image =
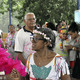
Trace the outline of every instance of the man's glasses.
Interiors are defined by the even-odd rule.
[[[30,40],[33,41],[38,42],[40,40],[45,40],[41,38],[31,37],[30,36]]]

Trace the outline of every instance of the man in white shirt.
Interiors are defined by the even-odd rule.
[[[16,36],[15,43],[15,51],[18,55],[18,57],[22,62],[25,66],[26,62],[26,60],[28,56],[30,53],[34,53],[34,51],[32,51],[32,43],[30,39],[31,36],[33,36],[33,32],[32,34],[35,24],[36,26],[36,19],[34,13],[27,13],[24,18],[24,23],[26,24],[23,28],[19,30]]]

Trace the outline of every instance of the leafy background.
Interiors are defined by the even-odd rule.
[[[73,20],[74,22],[74,11],[77,10],[77,0],[11,0],[11,22],[15,27],[18,23],[19,24],[22,26],[24,25],[24,15],[29,12],[34,12],[36,16],[37,20],[37,24],[43,25],[45,22],[49,22],[50,21],[54,23],[56,23],[61,20],[66,20],[66,21],[69,25]],[[1,28],[4,32],[8,32],[9,18],[9,1],[7,0],[0,0],[0,30]]]

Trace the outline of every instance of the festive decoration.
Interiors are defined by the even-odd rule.
[[[67,33],[67,30],[60,30],[60,33]]]
[[[63,49],[62,37],[60,34],[59,37],[61,41],[59,45],[61,50],[62,49]],[[66,43],[70,42],[69,41],[68,37],[65,38]]]
[[[16,60],[13,60],[11,56],[9,59],[10,53],[8,53],[5,49],[1,48],[0,49],[0,72],[3,71],[4,71],[6,75],[11,73],[12,69],[14,68],[19,72],[21,76],[26,76],[27,73],[25,71],[25,66],[22,65],[20,59],[19,61],[16,57]]]
[[[59,31],[61,33],[67,33],[67,30],[63,25]]]
[[[60,45],[60,49],[63,49],[63,45],[61,41]]]
[[[39,31],[35,30],[33,30],[33,33],[39,34],[43,36],[44,38],[45,39],[50,41],[51,42],[50,38],[46,36],[47,35]]]

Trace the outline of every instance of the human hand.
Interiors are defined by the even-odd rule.
[[[13,69],[11,73],[14,78],[20,78],[20,76],[19,72],[15,69]]]
[[[68,50],[73,48],[73,46],[71,45],[65,45],[66,49]]]
[[[21,80],[21,78],[19,72],[15,69],[13,69],[11,73],[6,76],[7,80]]]

